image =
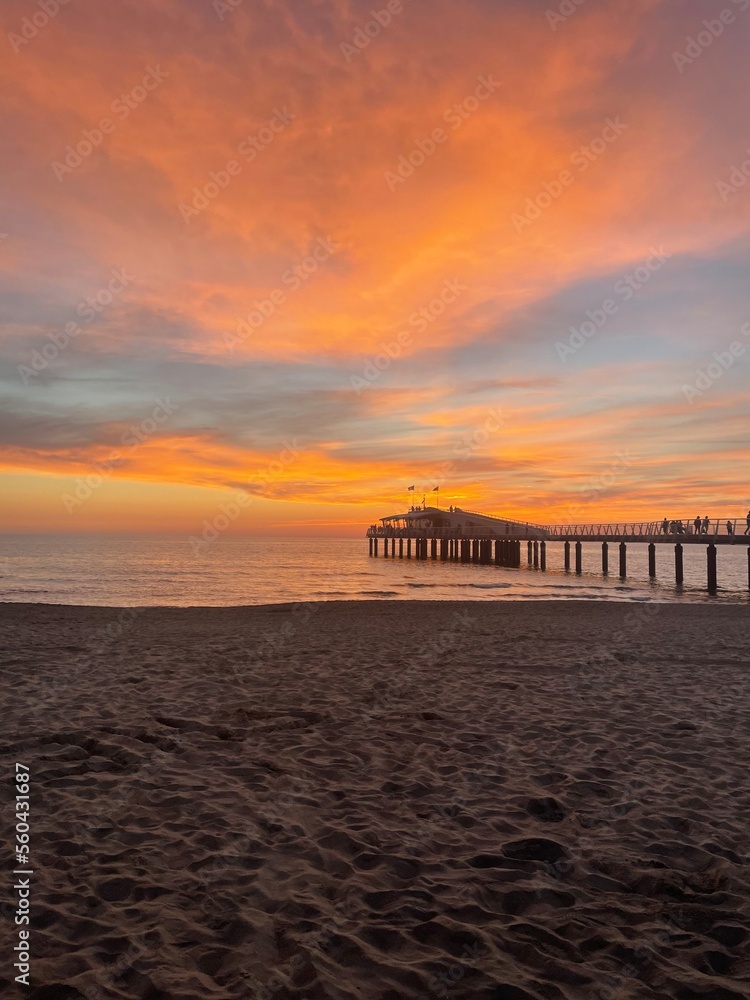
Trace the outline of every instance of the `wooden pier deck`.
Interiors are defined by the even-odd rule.
[[[627,578],[627,548],[629,544],[648,544],[649,576],[655,579],[657,546],[668,544],[674,546],[675,585],[682,586],[684,579],[683,557],[685,545],[705,545],[706,551],[707,591],[713,595],[718,591],[717,546],[746,546],[748,561],[748,590],[750,586],[750,526],[745,519],[710,518],[642,522],[629,521],[585,524],[542,525],[452,508],[447,511],[422,505],[401,514],[387,516],[367,530],[371,556],[377,557],[382,540],[384,557],[396,557],[397,542],[399,558],[423,559],[488,564],[519,568],[524,565],[547,571],[547,544],[555,542],[563,543],[565,571],[571,571],[571,545],[574,545],[574,565],[576,574],[583,574],[583,543],[601,543],[601,570],[606,576],[609,572],[609,545],[618,544],[618,569],[621,579]]]

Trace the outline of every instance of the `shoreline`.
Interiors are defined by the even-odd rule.
[[[74,609],[81,611],[123,611],[182,612],[263,610],[270,608],[312,605],[345,606],[391,606],[432,605],[503,606],[511,605],[562,606],[607,606],[628,607],[651,606],[691,609],[702,608],[711,609],[744,608],[750,605],[750,592],[724,591],[712,596],[697,589],[686,588],[686,592],[677,596],[645,598],[622,596],[610,593],[594,599],[589,595],[578,597],[536,597],[527,593],[517,596],[503,592],[493,597],[429,597],[425,598],[399,597],[328,598],[269,602],[260,604],[215,604],[211,605],[143,604],[124,605],[112,604],[82,604],[0,600],[0,609],[19,608]]]
[[[6,770],[19,760],[30,768],[32,853],[31,990],[55,986],[65,1000],[110,998],[329,1000],[580,1000],[594,996],[695,997],[721,989],[724,1000],[743,1000],[750,918],[747,841],[750,756],[750,620],[742,606],[562,601],[503,602],[374,600],[230,607],[132,609],[34,604],[3,605],[4,643],[0,669],[13,708],[0,751]],[[0,968],[0,987],[10,982],[7,963]]]

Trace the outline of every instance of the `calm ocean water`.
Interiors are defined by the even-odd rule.
[[[705,592],[705,547],[685,547],[685,585],[680,591],[674,586],[672,546],[657,547],[658,580],[648,581],[646,545],[629,545],[629,578],[624,582],[615,575],[601,577],[599,545],[584,545],[584,575],[564,573],[562,544],[548,546],[548,572],[427,561],[369,558],[367,539],[271,538],[221,538],[195,556],[185,538],[0,535],[0,601],[113,606],[225,606],[307,601],[365,599],[421,599],[530,600],[539,599],[692,602],[717,601],[749,604],[746,545],[718,549],[720,594],[711,599]],[[617,546],[610,546],[610,565],[617,567]]]

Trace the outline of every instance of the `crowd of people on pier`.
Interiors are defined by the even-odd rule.
[[[665,517],[661,526],[662,533],[666,535],[683,535],[688,534],[709,535],[711,524],[709,517],[696,516],[692,524],[686,523],[681,520],[671,520]],[[726,533],[730,536],[735,535],[735,522],[727,518],[726,525]],[[747,512],[744,535],[750,535],[750,511]],[[720,531],[718,521],[714,534]]]

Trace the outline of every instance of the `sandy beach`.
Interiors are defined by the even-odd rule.
[[[553,603],[358,602],[240,608],[130,610],[17,604],[0,606],[3,627],[2,682],[9,705],[0,748],[10,790],[16,762],[30,773],[31,987],[15,985],[9,945],[0,968],[1,993],[47,1000],[250,998],[565,1000],[636,998],[739,1000],[750,996],[750,872],[747,849],[750,820],[750,618],[746,607]],[[12,885],[14,814],[3,809],[3,871]],[[5,903],[2,922],[13,929],[15,907]]]

